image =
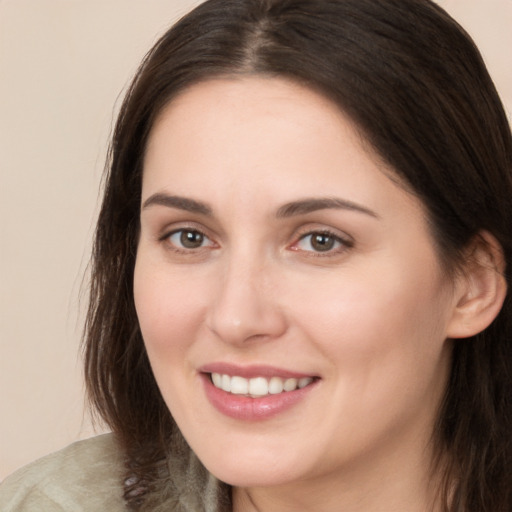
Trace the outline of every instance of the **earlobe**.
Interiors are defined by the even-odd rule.
[[[455,302],[453,313],[448,329],[447,336],[451,338],[464,338],[473,336],[486,329],[498,315],[502,307],[507,291],[507,284],[504,276],[505,268],[505,261],[502,248],[498,241],[490,233],[483,231],[476,236],[468,248],[467,257],[462,274],[457,278]]]

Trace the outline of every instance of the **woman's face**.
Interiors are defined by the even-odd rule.
[[[210,81],[187,89],[162,112],[151,133],[144,164],[140,234],[134,280],[135,303],[149,358],[162,395],[186,439],[207,468],[221,479],[236,486],[266,486],[352,476],[362,471],[381,479],[398,467],[410,472],[425,467],[428,443],[449,371],[450,350],[447,343],[454,304],[453,284],[442,272],[421,203],[386,176],[386,170],[355,130],[353,124],[328,100],[310,90],[283,80],[251,77]]]

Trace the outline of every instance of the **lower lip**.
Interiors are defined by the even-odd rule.
[[[316,386],[317,380],[303,388],[277,394],[271,394],[257,398],[253,398],[242,395],[238,395],[226,392],[214,386],[208,374],[201,374],[207,398],[214,407],[221,413],[232,418],[240,420],[251,421],[266,420],[278,415],[302,401]]]

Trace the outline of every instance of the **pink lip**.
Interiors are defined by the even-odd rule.
[[[301,373],[266,365],[259,365],[241,366],[229,363],[218,362],[205,365],[198,369],[200,373],[213,373],[226,374],[232,376],[239,376],[244,378],[267,377],[265,378],[278,377],[285,379],[290,378],[295,378],[299,379],[305,377],[313,377],[313,375]]]
[[[255,398],[242,395],[237,395],[226,392],[214,386],[210,377],[210,372],[241,376],[245,378],[260,376],[268,377],[273,376],[278,376],[282,378],[294,378],[309,377],[307,375],[273,369],[266,367],[249,367],[241,369],[237,367],[234,371],[227,371],[229,366],[233,370],[233,365],[223,365],[213,365],[216,369],[211,371],[212,366],[208,365],[200,376],[208,399],[215,409],[224,415],[238,420],[251,421],[260,421],[269,419],[284,412],[305,399],[310,392],[315,388],[319,380],[316,379],[306,387],[287,392]]]

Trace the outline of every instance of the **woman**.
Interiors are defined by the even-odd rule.
[[[511,509],[511,304],[510,300],[512,141],[506,116],[476,48],[461,28],[429,0],[212,0],[199,6],[164,35],[143,62],[122,106],[111,146],[111,160],[95,239],[91,296],[85,339],[86,377],[92,404],[114,432],[113,436],[80,443],[14,477],[4,485],[6,510],[65,510],[88,510],[281,511],[290,510],[503,512]]]

